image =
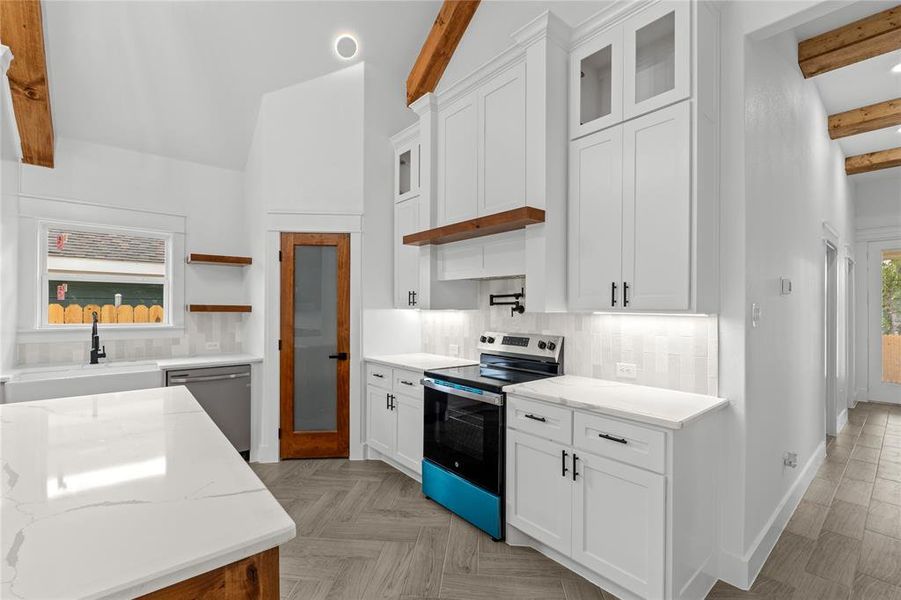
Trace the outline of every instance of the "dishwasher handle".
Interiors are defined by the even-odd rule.
[[[250,372],[245,372],[243,373],[237,373],[218,375],[191,377],[191,376],[175,377],[171,378],[167,381],[171,384],[181,384],[197,382],[204,382],[224,380],[232,380],[234,379],[250,377]]]

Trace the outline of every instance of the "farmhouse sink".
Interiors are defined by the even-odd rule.
[[[163,385],[161,371],[155,361],[138,361],[134,362],[110,362],[93,365],[64,365],[21,369],[11,374],[8,381],[3,384],[3,402],[8,403],[92,394],[116,392],[159,387]]]

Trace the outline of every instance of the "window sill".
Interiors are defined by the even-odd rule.
[[[144,339],[178,337],[184,334],[185,328],[181,326],[167,325],[113,325],[100,323],[98,327],[101,340]],[[89,344],[90,340],[91,323],[90,324],[76,325],[52,327],[42,327],[17,331],[17,343],[65,341],[83,341]]]

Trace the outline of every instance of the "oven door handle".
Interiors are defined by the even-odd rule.
[[[422,378],[421,383],[424,387],[452,395],[499,406],[504,406],[504,395],[483,390],[480,394],[451,386],[445,385],[437,380],[430,378]]]

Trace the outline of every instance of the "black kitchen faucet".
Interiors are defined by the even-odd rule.
[[[97,323],[98,323],[98,315],[95,310],[92,314],[93,319],[92,330],[92,340],[90,354],[90,364],[98,364],[100,358],[106,358],[105,347],[104,345],[101,349]]]

